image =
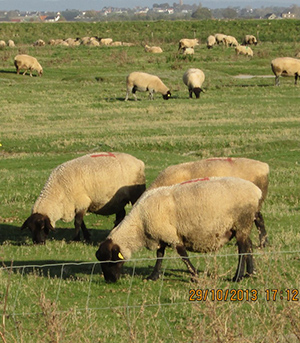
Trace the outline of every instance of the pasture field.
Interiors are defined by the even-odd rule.
[[[300,338],[300,254],[300,209],[299,202],[300,186],[299,85],[295,86],[293,78],[281,78],[281,87],[275,87],[270,62],[274,57],[295,55],[300,49],[299,21],[280,21],[138,22],[128,23],[4,24],[0,26],[1,39],[14,39],[18,47],[0,50],[0,82],[1,86],[0,115],[0,258],[2,265],[0,272],[0,341],[9,342],[186,342],[297,342]],[[233,241],[215,254],[190,253],[191,259],[199,271],[201,282],[192,283],[183,263],[171,249],[167,250],[162,278],[155,282],[144,281],[155,263],[155,251],[140,250],[124,266],[122,278],[115,284],[106,284],[95,256],[100,242],[106,237],[113,225],[114,217],[87,215],[85,221],[92,235],[92,243],[73,242],[73,223],[57,222],[57,228],[44,246],[33,246],[29,232],[20,230],[52,169],[67,160],[89,153],[99,151],[120,151],[129,153],[145,161],[147,185],[151,183],[161,170],[170,165],[215,156],[246,157],[267,162],[270,166],[270,181],[269,192],[263,211],[270,244],[265,249],[257,249],[258,235],[255,226],[252,230],[256,275],[236,283],[231,282],[237,263],[237,248]],[[172,96],[167,102],[157,93],[151,102],[146,93],[137,93],[139,101],[124,101],[126,91],[125,80],[128,73],[137,70],[157,74],[171,90]],[[236,56],[233,48],[218,46],[209,51],[205,45],[206,35],[219,31],[236,36],[241,28],[254,34],[259,31],[260,43],[254,48],[254,58]],[[38,39],[77,37],[86,35],[111,36],[114,40],[133,41],[136,45],[132,47],[85,47],[69,48],[58,46],[33,47],[31,43]],[[42,78],[16,75],[13,58],[18,52],[36,56],[45,70]],[[205,74],[204,91],[199,100],[188,98],[188,91],[182,80],[183,71],[191,67],[201,68]],[[177,54],[177,42],[181,37],[193,38],[195,32],[200,35],[202,44],[196,48],[194,57],[185,57]],[[142,50],[145,43],[160,45],[165,52],[158,55],[147,54]],[[193,295],[193,289],[204,290]]]

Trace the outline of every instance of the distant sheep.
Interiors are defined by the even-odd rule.
[[[127,91],[125,101],[127,101],[131,91],[136,101],[137,99],[136,94],[135,96],[136,91],[147,92],[148,90],[150,100],[153,100],[153,93],[162,93],[163,99],[168,100],[171,95],[169,88],[162,82],[158,76],[152,75],[147,73],[139,72],[131,72],[127,77],[126,86],[127,84]]]
[[[224,37],[223,40],[224,43],[226,47],[231,46],[229,47],[234,46],[238,46],[239,44],[235,37],[228,35]]]
[[[22,74],[25,75],[27,71],[28,69],[30,73],[31,78],[32,76],[32,71],[35,70],[37,71],[39,76],[42,76],[43,72],[43,68],[42,67],[39,63],[36,58],[28,55],[22,54],[24,55],[19,55],[15,56],[14,60],[14,64],[17,70],[17,74],[19,74],[21,69],[25,69],[24,73]]]
[[[190,48],[192,47],[188,48],[183,48],[181,51],[184,56],[189,55],[194,55],[194,48]]]
[[[252,226],[261,198],[261,190],[251,182],[239,178],[228,177],[224,178],[211,178],[191,180],[171,186],[154,189],[144,194],[121,223],[110,233],[105,241],[101,243],[96,255],[97,259],[101,261],[101,266],[106,282],[115,282],[119,279],[122,266],[126,260],[130,259],[132,254],[144,247],[150,250],[157,249],[157,260],[153,271],[147,279],[158,280],[166,247],[169,246],[176,250],[183,260],[192,276],[192,280],[198,280],[197,271],[188,258],[187,250],[204,253],[217,251],[225,244],[235,237],[238,247],[239,261],[233,281],[240,281],[244,276],[246,266],[246,275],[250,276],[254,271],[252,252],[252,244],[250,236]]]
[[[213,47],[216,43],[216,39],[214,35],[209,35],[211,36],[208,36],[207,40],[206,44],[207,42],[207,48],[209,49],[213,48]]]
[[[271,61],[271,67],[273,72],[275,76],[275,86],[279,86],[280,82],[279,81],[279,76],[294,76],[295,78],[295,85],[297,85],[297,79],[300,78],[300,60],[298,59],[293,58],[289,57],[280,57],[282,58],[277,58]]]
[[[34,243],[45,243],[47,236],[50,231],[54,230],[56,221],[61,220],[69,222],[75,218],[75,240],[80,240],[80,228],[81,228],[85,239],[88,240],[90,236],[84,223],[83,218],[87,212],[103,215],[107,215],[116,214],[116,218],[115,225],[119,224],[125,216],[125,205],[130,202],[134,204],[140,196],[145,191],[145,184],[144,163],[140,160],[128,154],[122,153],[115,153],[101,152],[83,156],[64,163],[53,170],[40,195],[36,201],[33,207],[31,216],[26,220],[22,226],[23,229],[28,227],[32,233]]]
[[[15,46],[15,44],[13,40],[8,40],[7,44],[10,48],[14,48]]]
[[[184,163],[176,165],[170,166],[161,172],[149,187],[148,190],[164,186],[167,186],[179,183],[192,179],[216,176],[221,177],[231,176],[241,178],[252,182],[262,190],[262,197],[257,216],[255,220],[255,224],[259,232],[260,241],[260,245],[264,246],[267,241],[267,236],[263,217],[261,213],[261,208],[263,203],[267,196],[269,181],[269,167],[267,163],[251,159],[243,158],[227,158],[218,157]]]
[[[195,46],[199,45],[199,40],[197,39],[181,39],[179,42],[179,46],[178,51],[183,50],[185,48],[195,48]]]
[[[216,43],[219,45],[220,44],[224,44],[224,38],[227,36],[224,34],[216,33],[218,34],[215,34]]]
[[[153,53],[161,53],[163,52],[162,48],[161,48],[157,46],[153,46],[145,45],[144,49],[146,51],[144,52]]]
[[[0,40],[0,48],[5,48],[7,46],[5,41],[4,40]]]
[[[110,45],[113,41],[113,39],[109,38],[101,38],[100,41],[100,45],[104,45],[106,46]]]
[[[243,42],[244,45],[257,45],[257,40],[255,36],[253,35],[245,35]]]
[[[39,39],[33,43],[33,46],[39,46],[40,47],[45,46],[45,44],[44,40],[40,39]]]
[[[249,46],[239,45],[235,48],[236,55],[242,54],[243,55],[253,57],[253,51]]]
[[[189,97],[192,98],[193,91],[194,93],[197,99],[200,97],[200,93],[203,92],[202,85],[205,79],[205,75],[203,71],[199,69],[195,68],[190,68],[185,72],[183,76],[183,80],[184,84],[188,87],[189,93]]]

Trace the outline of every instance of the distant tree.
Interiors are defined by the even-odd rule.
[[[238,15],[236,10],[232,8],[228,8],[230,7],[227,8],[222,11],[222,13],[224,18],[229,19],[235,19]]]
[[[61,14],[67,21],[71,21],[75,19],[80,13],[80,11],[78,10],[65,10],[67,11],[62,11]]]
[[[212,14],[210,10],[209,9],[205,7],[201,7],[199,6],[197,10],[192,13],[191,17],[194,19],[202,20],[206,19],[210,19],[212,18]]]

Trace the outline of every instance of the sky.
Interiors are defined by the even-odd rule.
[[[100,10],[105,6],[134,8],[134,7],[139,6],[143,7],[145,6],[152,7],[153,3],[168,3],[171,5],[175,2],[179,3],[179,0],[103,0],[29,0],[0,0],[0,10],[15,10],[15,9],[23,11],[63,11],[67,9],[90,10]],[[212,8],[241,7],[245,7],[249,6],[253,8],[258,8],[271,6],[288,7],[293,4],[300,6],[300,0],[201,0],[183,0],[184,4],[200,4],[204,7]]]

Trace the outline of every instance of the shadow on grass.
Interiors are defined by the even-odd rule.
[[[22,228],[14,225],[4,224],[0,224],[0,243],[2,246],[5,242],[9,242],[9,244],[14,246],[27,245],[32,245],[32,237],[30,232],[28,229],[20,230]],[[75,228],[56,228],[54,232],[50,232],[47,241],[52,240],[62,241],[63,240],[70,244],[74,242]],[[88,229],[89,233],[91,234],[91,238],[89,242],[82,241],[83,244],[87,244],[95,246],[98,246],[100,242],[106,239],[111,230],[106,230]],[[83,237],[82,233],[80,237]]]

